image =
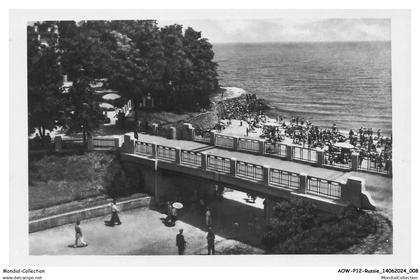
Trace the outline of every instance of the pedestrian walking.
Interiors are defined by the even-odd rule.
[[[180,229],[179,232],[176,237],[176,245],[178,248],[178,255],[183,255],[185,251],[186,242],[183,235],[183,229]]]
[[[215,253],[215,235],[211,227],[209,227],[207,237],[208,251],[208,255],[214,255]]]
[[[110,226],[114,226],[115,224],[120,225],[122,224],[118,215],[119,210],[116,204],[116,199],[113,199],[113,201],[111,205],[111,215],[112,213],[111,219],[109,223]]]
[[[75,244],[73,246],[74,248],[81,247],[86,247],[88,244],[84,241],[81,227],[80,226],[80,222],[81,221],[77,220],[75,226]],[[79,245],[79,240],[81,245],[80,247]]]

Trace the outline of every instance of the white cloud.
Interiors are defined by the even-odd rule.
[[[390,40],[390,20],[386,19],[308,19],[293,18],[289,19],[280,19],[276,20],[266,19],[257,20],[253,19],[245,19],[241,20],[233,19],[222,20],[218,19],[199,20],[159,21],[160,26],[176,23],[181,24],[185,27],[190,26],[199,31],[202,31],[202,35],[214,43],[221,42],[276,42],[299,41],[375,41],[379,40],[384,41]]]

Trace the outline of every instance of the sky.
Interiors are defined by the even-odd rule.
[[[303,42],[360,41],[389,41],[391,37],[391,23],[390,19],[259,19],[245,19],[241,20],[235,19],[202,19],[198,20],[192,19],[186,19],[182,20],[157,20],[160,27],[176,23],[183,25],[185,28],[189,26],[202,33],[202,37],[208,38],[211,43],[224,43],[247,42],[251,43],[264,42]]]

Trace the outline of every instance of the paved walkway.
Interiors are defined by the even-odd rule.
[[[205,254],[207,246],[204,218],[194,211],[181,210],[180,219],[173,228],[165,226],[162,221],[167,216],[155,210],[144,208],[127,211],[121,213],[120,217],[123,224],[119,226],[111,227],[104,226],[104,220],[109,220],[110,216],[105,216],[81,221],[81,225],[85,240],[89,245],[83,248],[72,248],[68,246],[74,244],[74,224],[69,224],[29,234],[29,251],[31,255],[177,255],[177,249],[175,242],[175,238],[180,228],[184,228],[184,235],[187,242],[186,254]],[[255,204],[246,202],[246,196],[243,192],[232,191],[225,194],[226,199],[215,201],[210,204],[212,211],[216,236],[216,253],[221,250],[235,248],[249,253],[264,252],[258,248],[261,239],[248,229],[248,221],[257,217],[263,223],[262,199],[258,198]],[[234,235],[232,230],[234,222],[238,222],[240,226],[240,235]],[[246,242],[239,242],[234,239]]]

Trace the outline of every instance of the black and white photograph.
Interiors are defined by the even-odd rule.
[[[27,22],[29,183],[29,250],[34,255],[67,255],[270,254],[392,254],[392,101],[390,19],[330,19],[284,19],[160,21],[156,20],[119,20],[47,21]]]
[[[16,13],[14,17],[22,36],[15,40],[11,34],[11,45],[16,47],[10,66],[16,80],[15,112],[19,143],[10,143],[23,155],[12,162],[11,179],[11,228],[11,255],[39,264],[44,260],[66,265],[89,258],[102,266],[115,258],[115,265],[152,263],[162,258],[176,265],[191,262],[279,265],[317,264],[357,264],[386,264],[392,260],[407,265],[411,248],[410,229],[410,152],[409,85],[404,78],[410,71],[405,47],[409,46],[409,32],[397,32],[410,23],[404,17],[408,11],[328,11],[306,10],[301,12],[220,10],[116,12],[110,11],[91,16],[74,13]]]

